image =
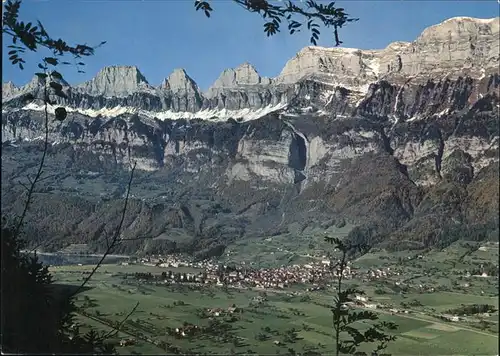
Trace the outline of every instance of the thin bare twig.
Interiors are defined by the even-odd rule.
[[[28,191],[31,189],[27,186],[27,185],[22,182],[18,182],[18,184],[19,184],[23,187]]]
[[[133,309],[129,312],[123,320],[115,327],[113,327],[113,330],[105,334],[100,338],[103,339],[103,340],[116,335],[121,329],[121,328],[127,320],[135,311],[138,307],[140,303],[141,302],[137,302]]]
[[[43,181],[53,177],[57,175],[54,174],[52,175],[48,175],[44,177],[40,177],[37,181],[37,183],[39,183]],[[28,192],[30,191],[30,187],[26,184],[21,181],[18,181],[18,184],[25,188]],[[33,182],[29,176],[29,175],[26,177],[28,181],[30,186],[34,183]],[[42,173],[43,175],[43,170]]]
[[[47,240],[43,240],[34,247],[31,249],[29,253],[37,252],[36,251],[37,248],[45,244],[51,243],[52,242],[58,240],[58,238],[57,236]]]
[[[117,241],[120,236],[126,213],[128,203],[130,194],[131,186],[133,179],[134,172],[136,167],[136,163],[134,164],[131,171],[130,178],[128,184],[127,191],[121,218],[120,222],[111,241],[111,243],[99,261],[88,276],[84,280],[80,286],[72,293],[69,295],[69,299],[79,293],[92,277],[100,266],[101,266],[103,262],[106,257],[111,251],[115,246]]]
[[[52,175],[47,175],[43,177],[39,178],[39,182],[41,182],[50,178],[55,177],[58,175],[56,174],[50,174]]]
[[[49,137],[49,123],[48,108],[48,104],[47,100],[44,100],[45,126],[45,136],[43,153],[40,162],[37,172],[34,179],[32,180],[28,177],[31,185],[28,191],[26,202],[22,213],[14,232],[14,236],[18,237],[20,232],[30,204],[35,188],[36,184],[39,180],[43,172],[43,167],[48,149]],[[47,83],[45,78],[44,93],[44,99],[48,98],[47,97]]]

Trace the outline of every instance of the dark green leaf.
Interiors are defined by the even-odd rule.
[[[53,78],[61,80],[62,79],[62,75],[58,72],[57,71],[53,71],[51,74],[51,75]]]
[[[44,60],[45,62],[54,66],[56,66],[58,64],[58,60],[55,58],[51,57],[48,57],[44,58]]]
[[[66,109],[62,107],[59,107],[55,109],[55,118],[60,121],[62,121],[67,117],[67,113]]]
[[[38,25],[39,28],[40,26],[40,31],[42,36],[46,36],[47,34],[47,32],[46,32],[44,27],[43,26],[40,22],[41,21],[37,21]]]
[[[61,91],[62,89],[62,85],[58,83],[54,82],[50,82],[49,84],[51,88],[52,87],[57,93],[57,91]]]
[[[34,100],[36,98],[32,95],[34,94],[29,93],[23,96],[25,97],[22,98],[24,102],[26,102]]]
[[[62,91],[55,91],[55,95],[59,97],[66,98],[67,98],[67,95]]]
[[[43,73],[35,73],[36,76],[42,79],[45,79],[47,76],[47,74]]]

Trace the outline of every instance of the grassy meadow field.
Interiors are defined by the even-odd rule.
[[[79,305],[85,304],[84,298],[95,302],[80,312],[78,321],[82,326],[82,330],[89,326],[104,330],[110,330],[109,325],[121,321],[139,301],[139,306],[126,322],[114,341],[133,337],[138,341],[133,345],[116,348],[120,354],[164,354],[172,347],[198,354],[208,353],[215,354],[253,353],[262,354],[289,354],[289,348],[300,354],[307,351],[328,354],[332,353],[334,342],[331,312],[326,306],[331,304],[334,292],[330,290],[311,292],[302,291],[300,295],[293,295],[286,291],[265,291],[210,286],[147,284],[124,274],[143,273],[161,274],[165,268],[136,265],[102,265],[88,284],[90,288],[78,297]],[[366,284],[367,295],[378,303],[386,302],[397,305],[405,301],[418,301],[410,314],[395,314],[387,310],[374,310],[380,313],[380,319],[398,323],[397,340],[388,347],[387,352],[393,355],[496,355],[498,351],[498,331],[480,329],[465,323],[449,323],[432,316],[427,310],[444,311],[467,303],[498,305],[498,297],[452,292],[389,294],[376,294],[374,285]],[[240,310],[231,315],[215,317],[223,326],[219,334],[203,334],[185,337],[176,337],[167,333],[168,328],[178,328],[187,323],[206,327],[210,321],[201,314],[208,308],[221,308],[226,309],[234,304]],[[56,282],[75,285],[79,284],[93,266],[58,266],[50,268]],[[498,314],[490,315],[491,323],[498,325]],[[183,268],[175,271],[191,273],[192,269]],[[363,329],[367,325],[359,324],[358,328]]]
[[[269,237],[254,238],[250,240],[242,240],[234,242],[227,248],[220,260],[225,263],[250,264],[258,268],[264,268],[275,267],[281,265],[302,264],[321,259],[325,252],[331,250],[331,245],[324,241],[325,234],[331,237],[335,237],[342,238],[346,236],[353,226],[346,223],[343,227],[332,226],[323,230],[308,228],[299,234],[295,233],[293,228],[295,224],[291,224],[289,228],[292,232]]]

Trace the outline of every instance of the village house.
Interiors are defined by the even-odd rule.
[[[183,326],[175,329],[175,332],[177,336],[183,336],[181,337],[191,336],[193,335],[201,329],[196,325],[191,324],[187,324]]]
[[[120,345],[121,347],[133,345],[135,344],[135,340],[133,339],[124,339],[120,340]]]
[[[222,315],[224,312],[225,311],[221,308],[209,308],[208,307],[207,312],[209,315],[217,317]]]
[[[361,295],[357,295],[356,294],[355,299],[362,302],[367,302],[368,300],[368,298]]]
[[[239,268],[224,272],[229,268],[226,266],[220,266],[210,261],[194,262],[186,262],[175,256],[167,256],[157,259],[153,256],[141,259],[143,264],[149,265],[155,260],[160,261],[158,265],[162,267],[179,267],[183,265],[193,267],[204,268],[204,278],[201,277],[201,273],[195,274],[188,274],[186,280],[181,276],[182,282],[210,283],[216,284],[219,286],[226,284],[233,287],[247,287],[268,288],[283,289],[291,285],[298,283],[307,283],[322,284],[336,274],[329,266],[330,261],[325,257],[322,261],[309,263],[305,265],[282,266],[278,268],[272,268],[256,270],[245,268]],[[356,271],[347,266],[344,272],[344,278],[349,279],[356,275]],[[381,271],[380,275],[388,275]],[[175,279],[171,275],[170,279]]]

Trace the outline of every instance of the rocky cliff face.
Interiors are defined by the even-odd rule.
[[[113,67],[108,67],[101,70],[94,79],[77,86],[77,90],[89,95],[96,96],[101,95],[107,97],[121,97],[130,95],[137,92],[151,90],[153,89],[148,83],[146,79],[135,66],[129,66]]]
[[[34,217],[34,228],[47,234],[72,239],[99,240],[118,213],[115,200],[123,194],[122,168],[135,161],[141,171],[136,181],[138,199],[125,234],[161,240],[164,248],[212,251],[238,238],[287,232],[292,223],[314,228],[325,229],[344,218],[357,226],[351,233],[351,239],[363,239],[374,244],[395,240],[419,247],[457,238],[456,225],[463,226],[469,235],[463,238],[484,238],[498,226],[498,212],[485,219],[479,217],[498,195],[499,19],[453,18],[425,30],[413,43],[394,43],[382,50],[306,47],[287,63],[277,78],[262,78],[249,63],[224,71],[209,90],[204,94],[183,69],[176,70],[157,88],[151,86],[136,67],[105,67],[92,81],[74,87],[64,84],[67,99],[58,98],[53,108],[64,105],[70,113],[64,123],[50,122],[51,162],[55,177],[41,194],[50,202],[71,189],[74,199],[95,200],[92,210],[72,213],[70,228],[62,232]],[[41,83],[34,81],[19,89],[11,83],[3,83],[2,140],[5,149],[3,186],[11,188],[39,152],[37,144],[43,136],[43,107],[25,100],[25,94],[39,92]],[[2,204],[12,209],[19,209],[12,195],[3,188]],[[52,211],[56,221],[67,204],[57,203]],[[82,184],[68,183],[79,175]],[[115,207],[103,208],[103,199]]]

